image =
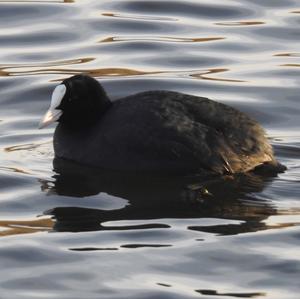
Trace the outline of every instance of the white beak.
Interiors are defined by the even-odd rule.
[[[41,129],[58,120],[62,114],[63,112],[62,110],[56,109],[60,104],[66,92],[66,86],[63,84],[57,86],[54,90],[52,95],[50,107],[43,118],[39,124],[39,129]]]
[[[41,129],[45,127],[58,120],[62,114],[62,112],[61,110],[53,109],[52,111],[51,107],[46,113],[45,115],[39,124],[38,128]]]

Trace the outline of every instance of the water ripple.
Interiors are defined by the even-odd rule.
[[[237,7],[218,3],[218,5],[213,5],[202,3],[198,3],[190,1],[186,2],[178,1],[171,1],[173,2],[165,1],[115,1],[111,4],[107,4],[103,7],[112,7],[110,8],[123,11],[143,13],[153,13],[167,15],[185,16],[205,19],[210,18],[231,18],[243,16],[247,15],[251,15],[253,12],[249,9],[241,6]]]
[[[263,292],[243,293],[233,293],[235,292],[229,293],[222,293],[215,290],[206,290],[202,289],[204,290],[196,290],[194,291],[203,295],[216,296],[225,296],[237,298],[253,298],[260,297],[268,295],[267,294]]]
[[[25,234],[29,234],[39,232],[43,232],[51,230],[53,226],[53,222],[52,220],[48,218],[47,219],[43,218],[45,219],[29,220],[21,220],[23,221],[17,220],[4,220],[6,221],[0,220],[0,237],[5,237],[14,235]]]
[[[119,42],[134,41],[145,41],[162,42],[166,42],[187,43],[198,43],[214,41],[221,40],[225,39],[225,37],[212,37],[192,38],[181,37],[161,36],[153,36],[149,37],[145,36],[138,37],[140,36],[118,36],[113,37],[108,37],[98,42],[103,43]]]
[[[37,74],[58,71],[56,72],[60,73],[60,69],[55,68],[59,66],[70,65],[74,65],[87,63],[92,61],[96,58],[77,58],[79,59],[74,59],[58,61],[48,62],[36,64],[0,64],[0,76],[15,76],[27,74],[27,75],[32,74]],[[66,70],[64,70],[68,73],[70,71]]]
[[[221,22],[215,23],[216,25],[227,26],[245,26],[262,25],[267,23],[263,21],[233,21],[231,22]]]
[[[158,16],[136,15],[121,14],[115,13],[101,13],[102,16],[119,18],[130,19],[135,19],[139,20],[139,19],[143,20],[156,21],[170,21],[175,22],[173,21],[178,21],[178,19],[169,17]]]
[[[73,3],[76,1],[74,0],[0,0],[0,3]]]
[[[0,0],[0,220],[0,266],[5,271],[0,284],[0,298],[28,299],[44,297],[66,299],[99,298],[111,299],[126,298],[169,298],[188,299],[197,297],[214,298],[235,298],[298,299],[300,265],[297,256],[300,238],[299,197],[300,189],[299,80],[299,0],[198,1],[194,0],[101,0]],[[147,177],[89,170],[53,160],[54,155],[52,143],[53,127],[41,131],[37,130],[37,124],[47,108],[54,86],[64,78],[84,72],[99,79],[112,100],[140,91],[166,89],[207,97],[229,104],[249,114],[264,126],[279,160],[289,168],[286,172],[274,177],[251,175],[223,178],[219,181],[202,182],[196,177]]]

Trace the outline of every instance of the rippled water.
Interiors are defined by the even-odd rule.
[[[72,298],[268,298],[272,299],[299,298],[300,284],[299,224],[300,136],[299,130],[300,4],[298,0],[190,1],[186,0],[168,1],[147,0],[7,1],[0,0],[0,143],[1,156],[0,169],[0,266],[0,298]],[[88,73],[101,81],[113,99],[139,91],[154,89],[168,89],[209,97],[241,109],[257,119],[266,128],[279,160],[289,168],[286,172],[274,178],[243,176],[236,181],[226,180],[203,187],[195,178],[172,178],[123,176],[115,173],[92,173],[88,170],[53,160],[52,138],[53,128],[37,131],[37,124],[48,106],[51,90],[62,79],[81,72]]]

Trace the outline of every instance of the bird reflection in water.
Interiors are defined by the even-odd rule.
[[[91,208],[71,207],[56,207],[43,213],[52,216],[55,221],[53,229],[57,231],[70,231],[75,232],[101,230],[120,230],[158,228],[167,228],[171,226],[160,222],[167,219],[216,218],[236,220],[241,221],[237,224],[209,226],[191,226],[187,229],[225,235],[256,231],[271,228],[262,221],[272,215],[276,215],[277,211],[270,201],[260,200],[254,197],[252,193],[261,192],[268,183],[272,180],[271,176],[251,173],[239,175],[234,177],[229,176],[202,182],[195,176],[165,176],[133,174],[96,170],[80,166],[71,162],[55,158],[53,164],[56,173],[53,177],[55,182],[41,181],[43,191],[65,196],[84,197],[95,195],[103,192],[107,194],[128,200],[129,204],[122,208],[111,210],[104,210]],[[143,225],[119,226],[109,226],[103,223],[123,220],[154,220],[158,223],[149,222]]]

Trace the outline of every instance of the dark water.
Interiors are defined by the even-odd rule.
[[[1,153],[0,172],[0,266],[0,299],[65,298],[257,298],[284,299],[299,298],[300,286],[299,217],[300,144],[299,121],[300,21],[300,2],[296,0],[192,1],[139,1],[135,0],[97,1],[4,1],[0,0],[0,147]],[[287,171],[277,177],[247,176],[202,185],[194,178],[135,177],[106,172],[96,173],[57,161],[53,164],[52,136],[53,128],[37,131],[37,124],[48,106],[52,89],[61,79],[84,71],[100,79],[113,99],[135,92],[152,89],[169,89],[212,98],[243,110],[261,122],[266,129],[280,161],[289,167]]]

